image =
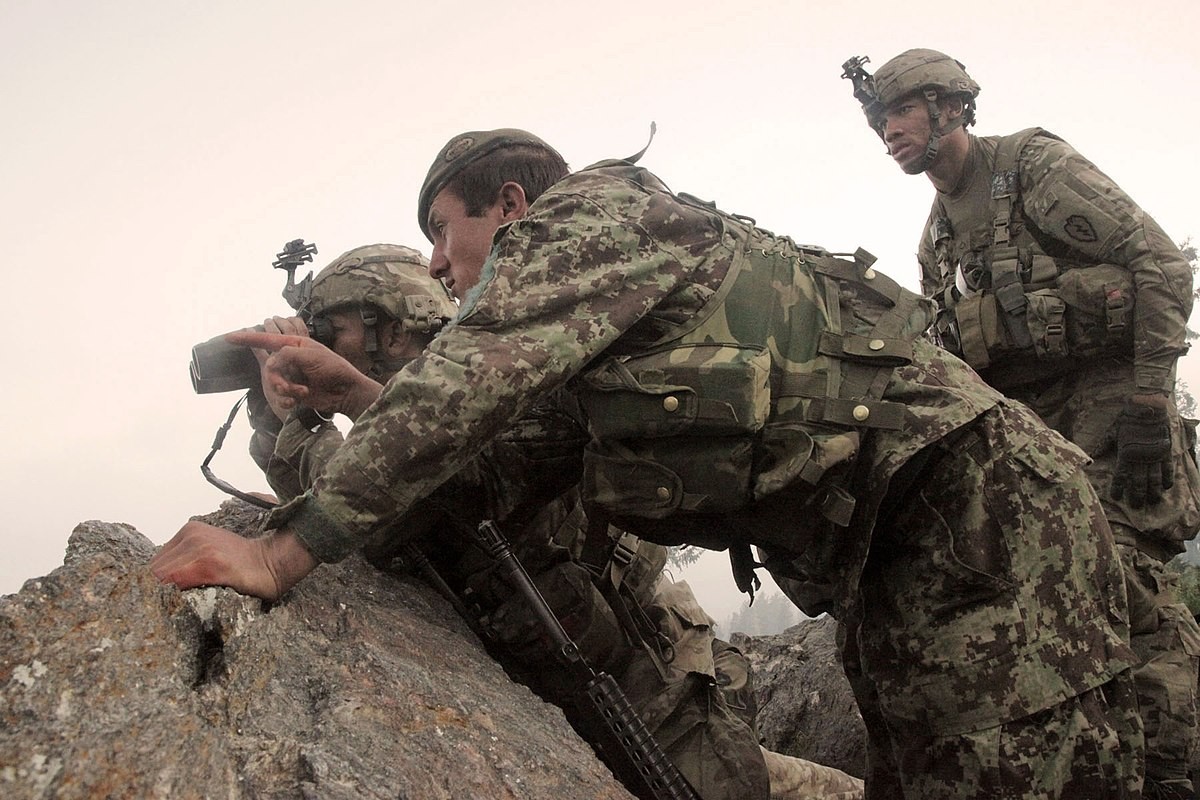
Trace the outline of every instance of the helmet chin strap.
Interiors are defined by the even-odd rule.
[[[932,89],[928,89],[923,92],[927,103],[930,120],[931,133],[921,160],[908,167],[904,171],[909,174],[922,174],[932,166],[939,149],[941,137],[966,124],[966,113],[961,114],[942,127],[941,122],[942,113],[938,103],[938,93]]]
[[[360,317],[363,323],[364,352],[371,358],[371,365],[367,373],[368,377],[383,383],[401,368],[394,366],[394,359],[387,359],[387,348],[382,340],[385,326],[379,324],[379,315],[373,308],[363,307],[360,311]]]

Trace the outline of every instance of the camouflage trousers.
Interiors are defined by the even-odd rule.
[[[1101,501],[1121,554],[1130,608],[1131,643],[1141,662],[1134,675],[1145,728],[1147,787],[1168,796],[1192,797],[1192,786],[1187,774],[1190,754],[1197,748],[1197,666],[1200,653],[1200,629],[1188,609],[1177,600],[1171,576],[1163,564],[1200,530],[1200,474],[1190,454],[1194,445],[1193,430],[1172,405],[1168,410],[1173,452],[1173,483],[1160,502],[1135,508],[1111,496],[1111,486],[1118,461],[1112,433],[1119,414],[1129,397],[1137,391],[1129,358],[1096,358],[1083,369],[1009,391],[1010,395],[1028,404],[1046,423],[1084,450],[1093,460],[1084,468]]]
[[[940,446],[902,496],[891,498],[873,536],[871,554],[861,577],[857,616],[844,619],[843,660],[869,731],[868,798],[1018,797],[1022,798],[1139,797],[1145,745],[1130,671],[1138,659],[1129,646],[1124,578],[1116,546],[1095,494],[1081,472],[1082,455],[1039,424],[1023,406],[1006,404],[984,415],[968,429]]]
[[[854,777],[840,770],[801,759],[787,756],[763,748],[762,751],[770,778],[771,800],[810,800],[817,798],[824,800],[864,800],[864,784],[862,779]]]
[[[905,777],[905,797],[930,799],[971,797],[1022,800],[1073,800],[1077,798],[1140,798],[1140,729],[1131,677],[1124,673],[1106,684],[1037,714],[982,731],[951,737],[914,736],[898,749],[899,773]]]
[[[1188,767],[1196,744],[1197,722],[1197,676],[1200,663],[1200,629],[1190,611],[1175,598],[1175,578],[1160,561],[1130,545],[1118,545],[1124,566],[1130,610],[1131,643],[1140,661],[1133,674],[1146,738],[1146,784],[1164,797],[1194,797]]]
[[[1068,800],[1102,798],[1132,800],[1142,798],[1144,743],[1132,675],[1127,671],[1098,688],[1027,717],[972,733],[940,737],[913,730],[896,730],[883,715],[873,683],[863,675],[852,638],[843,625],[839,630],[845,668],[868,733],[865,800],[956,800],[963,798],[1030,800]]]

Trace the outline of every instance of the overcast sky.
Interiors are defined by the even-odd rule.
[[[0,367],[9,409],[6,456],[0,460],[0,595],[59,566],[70,530],[86,518],[129,523],[160,544],[191,515],[213,510],[224,498],[197,470],[234,395],[194,396],[186,372],[192,344],[288,310],[279,295],[284,274],[269,265],[284,242],[300,236],[319,245],[318,268],[355,245],[386,241],[429,249],[415,222],[416,191],[443,142],[462,130],[525,127],[554,143],[574,167],[640,150],[653,119],[659,132],[643,163],[673,186],[757,219],[762,226],[837,252],[863,246],[880,257],[879,268],[915,287],[915,247],[933,192],[925,178],[905,176],[890,162],[839,74],[849,55],[869,55],[873,68],[909,47],[934,47],[958,57],[982,86],[976,132],[990,135],[1039,124],[1064,137],[1121,184],[1177,241],[1200,233],[1196,38],[1200,7],[1194,0],[969,3],[620,1],[488,3],[114,0],[0,0],[0,258],[9,284],[0,326]],[[246,489],[266,489],[244,450],[248,429],[243,417],[213,464],[218,474]],[[724,618],[737,602],[720,557],[687,574],[715,617]],[[1192,355],[1183,372],[1200,388],[1200,356]]]

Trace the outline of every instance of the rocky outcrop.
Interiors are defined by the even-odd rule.
[[[273,606],[226,589],[179,590],[159,584],[145,566],[156,546],[128,525],[86,521],[72,533],[63,567],[0,600],[0,797],[10,800],[41,798],[346,798],[580,800],[631,798],[568,725],[561,712],[510,679],[444,599],[417,580],[382,572],[357,559],[321,567]],[[861,746],[854,734],[859,721],[833,651],[831,623],[814,621],[775,636],[738,638],[757,666],[764,735],[772,748],[861,775]],[[205,521],[252,534],[261,524],[261,512],[232,500]]]
[[[128,525],[85,522],[72,533],[64,566],[0,600],[0,798],[27,798],[520,798],[630,798],[555,709],[509,679],[445,602],[422,584],[378,571],[355,559],[322,567],[273,607],[226,589],[178,590],[160,585],[145,568],[155,546]],[[241,507],[227,503],[215,523],[245,529],[255,523]]]
[[[835,641],[836,622],[828,616],[802,623],[776,635],[749,637],[735,633],[731,641],[749,657],[754,670],[759,708],[759,726],[766,748],[836,768],[856,777],[864,777],[866,760],[866,729],[841,666]]]

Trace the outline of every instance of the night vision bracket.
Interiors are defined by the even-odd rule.
[[[313,277],[312,271],[299,283],[295,282],[295,270],[303,264],[312,262],[314,254],[318,252],[315,244],[307,243],[302,239],[296,239],[286,243],[282,251],[277,254],[277,260],[273,262],[272,267],[287,270],[287,282],[281,294],[293,309],[299,313],[303,311],[310,301]]]

